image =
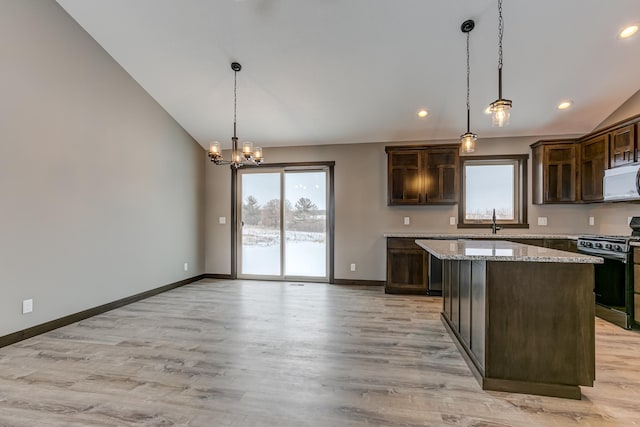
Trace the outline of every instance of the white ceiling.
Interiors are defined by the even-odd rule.
[[[589,132],[640,88],[640,35],[624,40],[617,39],[617,32],[628,23],[640,21],[639,0],[504,0],[504,97],[514,100],[511,123],[507,128],[492,128],[483,108],[497,98],[497,0],[57,0],[60,5],[205,148],[212,139],[230,147],[233,116],[233,74],[229,63],[237,60],[244,67],[238,75],[238,135],[241,141],[249,139],[262,146],[275,146],[389,141],[419,141],[458,138],[466,129],[466,103],[465,36],[459,29],[465,19],[475,19],[476,27],[471,33],[471,129],[481,137],[576,134]],[[574,107],[562,112],[554,108],[561,99],[573,99]],[[415,111],[423,107],[429,110],[429,117],[419,120]]]

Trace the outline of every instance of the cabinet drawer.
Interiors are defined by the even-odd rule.
[[[387,249],[418,249],[422,250],[422,248],[415,243],[416,238],[387,238]]]
[[[634,290],[636,293],[640,293],[640,264],[634,264]]]
[[[640,247],[634,247],[633,251],[634,251],[633,263],[640,264]]]
[[[640,295],[638,294],[634,294],[634,302],[635,306],[634,311],[634,319],[636,323],[640,324]]]

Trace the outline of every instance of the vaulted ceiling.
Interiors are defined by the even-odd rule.
[[[510,126],[493,129],[484,108],[497,97],[498,25],[496,0],[57,0],[60,5],[198,142],[206,148],[212,139],[230,147],[233,118],[233,73],[229,63],[237,60],[244,67],[238,74],[238,135],[241,141],[250,140],[265,147],[274,146],[392,141],[422,141],[458,138],[466,129],[466,70],[465,37],[459,26],[465,19],[475,19],[476,27],[471,33],[471,130],[483,137],[588,133],[640,88],[640,35],[622,40],[616,36],[625,25],[640,22],[639,0],[504,0],[504,97],[514,100]],[[555,106],[564,98],[574,101],[572,108],[560,112]],[[416,112],[423,107],[429,111],[427,118],[418,118]]]

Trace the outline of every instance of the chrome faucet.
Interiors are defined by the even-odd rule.
[[[497,226],[496,222],[496,218],[495,209],[493,209],[492,220],[492,234],[497,234],[497,231],[502,229],[502,227]]]

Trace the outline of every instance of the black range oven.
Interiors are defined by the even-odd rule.
[[[596,306],[596,316],[630,330],[633,325],[633,253],[629,243],[633,238],[629,236],[594,236],[589,235],[578,238],[578,252],[604,258],[604,264],[594,264],[595,281],[594,286]]]

